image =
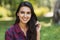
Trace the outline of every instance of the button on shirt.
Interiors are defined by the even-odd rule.
[[[14,25],[8,29],[5,33],[5,40],[26,40],[26,37],[22,31],[18,24],[16,24]]]

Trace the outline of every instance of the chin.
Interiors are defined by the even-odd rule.
[[[28,22],[26,21],[22,22],[26,24]]]

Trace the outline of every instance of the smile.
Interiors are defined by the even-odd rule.
[[[27,21],[27,19],[25,18],[22,19],[25,21]]]

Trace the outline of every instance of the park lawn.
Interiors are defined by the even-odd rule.
[[[5,31],[15,22],[13,21],[0,21],[0,40],[5,40]]]
[[[47,17],[43,17],[39,19],[38,19],[41,23],[42,27],[41,28],[41,40],[60,40],[60,25],[56,24],[53,24],[52,18],[47,18],[49,17],[45,18]]]
[[[60,40],[60,26],[58,25],[50,25],[52,26],[45,27],[43,26],[41,30],[41,40]]]
[[[42,25],[41,30],[41,40],[60,40],[60,25],[50,24],[52,25],[45,27],[47,26]],[[0,40],[6,40],[4,39],[5,37],[5,31],[15,22],[13,21],[0,21]],[[39,20],[41,22],[47,22],[49,19],[46,21],[46,19],[41,20],[43,19]]]

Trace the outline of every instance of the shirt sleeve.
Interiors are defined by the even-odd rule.
[[[13,36],[11,32],[7,31],[5,33],[5,40],[13,40]]]

